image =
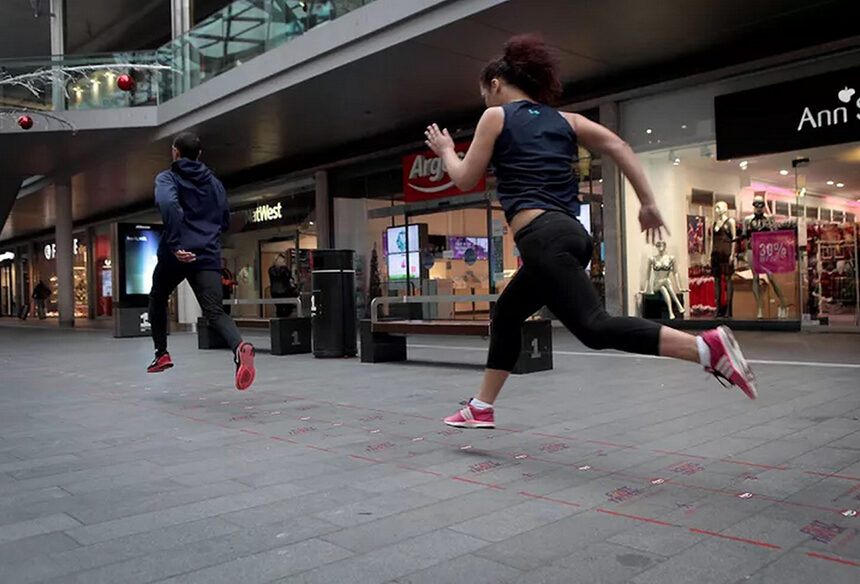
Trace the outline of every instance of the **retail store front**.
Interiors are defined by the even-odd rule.
[[[727,320],[749,328],[799,328],[801,323],[856,326],[858,322],[857,267],[857,222],[860,208],[860,105],[851,84],[858,70],[850,69],[733,93],[718,85],[625,104],[624,135],[638,151],[671,233],[664,247],[648,246],[639,232],[636,217],[638,203],[628,182],[626,191],[626,228],[628,313],[659,320]]]
[[[316,227],[313,215],[314,191],[305,189],[299,192],[262,198],[249,204],[239,204],[233,213],[231,227],[223,239],[222,250],[226,271],[224,280],[233,283],[224,287],[225,297],[237,299],[267,299],[299,296],[308,307],[311,290],[311,271],[310,252],[317,247]],[[234,316],[257,317],[272,317],[287,308],[271,305],[240,305],[229,308]]]
[[[433,153],[426,151],[405,156],[401,160],[402,179],[397,192],[384,193],[366,199],[367,227],[366,243],[360,255],[367,258],[368,282],[378,282],[378,290],[368,283],[367,300],[375,296],[424,295],[480,295],[501,293],[522,264],[513,238],[495,194],[495,179],[491,174],[483,178],[473,190],[465,193],[457,189]],[[579,218],[595,238],[595,252],[588,269],[597,288],[603,296],[605,275],[602,235],[602,185],[599,161],[594,162],[587,151],[581,151],[578,160],[572,160],[579,178],[582,208]],[[490,304],[486,302],[460,302],[437,305],[398,307],[414,318],[471,319],[486,320],[490,314]],[[470,144],[458,144],[458,151],[465,152]]]
[[[74,294],[74,312],[75,318],[89,318],[89,296],[90,292],[89,277],[90,244],[86,231],[73,234],[73,272]],[[57,268],[56,255],[57,251],[55,239],[37,242],[36,247],[33,282],[34,286],[41,281],[50,289],[51,295],[45,301],[45,310],[47,318],[55,318],[59,317],[57,291]]]

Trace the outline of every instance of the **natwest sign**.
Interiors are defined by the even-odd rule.
[[[482,191],[486,189],[486,174],[484,174],[474,188],[467,191],[463,191],[456,187],[440,158],[430,150],[403,157],[403,178],[404,200],[408,202],[413,202],[453,196],[462,194]],[[462,160],[471,143],[456,143],[455,150]]]
[[[276,205],[262,204],[245,212],[246,220],[249,223],[260,223],[277,220],[281,220],[283,218],[282,209],[282,203],[278,202]]]
[[[860,140],[860,67],[849,69],[727,95],[717,96],[715,100],[715,124],[717,144],[717,159],[722,160],[762,154],[768,154],[852,142]]]

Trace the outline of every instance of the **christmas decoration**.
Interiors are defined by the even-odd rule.
[[[18,125],[23,129],[28,131],[33,125],[33,120],[30,116],[26,115],[21,115],[17,120]]]
[[[98,64],[77,66],[55,66],[38,68],[28,73],[12,75],[0,69],[0,91],[5,86],[23,89],[34,97],[36,103],[41,104],[46,101],[46,96],[50,97],[53,86],[60,86],[64,97],[70,101],[70,89],[92,82],[97,82],[99,75],[117,75],[117,87],[124,92],[134,90],[135,80],[127,72],[132,71],[154,75],[163,72],[178,72],[173,66],[151,63],[138,63],[122,58],[115,62],[107,62]],[[17,120],[20,128],[29,129],[34,123],[35,119],[43,119],[48,127],[54,122],[74,132],[76,128],[61,112],[54,113],[49,109],[21,105],[16,107],[0,106],[0,129],[7,119]],[[29,126],[22,122],[24,118],[30,119]]]
[[[130,75],[126,74],[121,74],[117,79],[117,87],[123,91],[133,91],[135,83],[133,79]]]
[[[381,297],[382,293],[377,250],[375,245],[374,245],[371,256],[370,265],[369,284],[366,309],[367,316],[370,317],[370,304],[374,298]]]

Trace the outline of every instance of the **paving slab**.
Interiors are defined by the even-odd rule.
[[[0,345],[16,348],[0,357],[0,584],[255,582],[455,583],[650,582],[848,582],[860,576],[860,335],[828,335],[824,344],[806,334],[738,333],[758,374],[761,396],[756,403],[721,387],[693,365],[646,357],[590,352],[562,331],[556,331],[554,371],[513,377],[498,402],[498,429],[466,432],[439,423],[478,387],[486,343],[480,339],[410,338],[410,363],[368,365],[356,359],[318,360],[309,355],[277,357],[260,352],[258,382],[246,393],[233,390],[231,356],[225,351],[197,351],[195,336],[177,332],[169,340],[176,367],[160,375],[144,374],[152,353],[149,339],[112,339],[104,332],[3,326],[0,321]],[[266,337],[251,333],[250,339],[266,345]],[[90,375],[97,357],[100,377]]]

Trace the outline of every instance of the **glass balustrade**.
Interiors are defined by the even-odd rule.
[[[149,51],[49,58],[0,60],[0,108],[49,111],[123,108],[163,103],[288,41],[374,0],[237,0],[212,15],[187,32],[154,51]],[[129,75],[133,81],[133,88],[124,90],[118,82],[121,75]]]

